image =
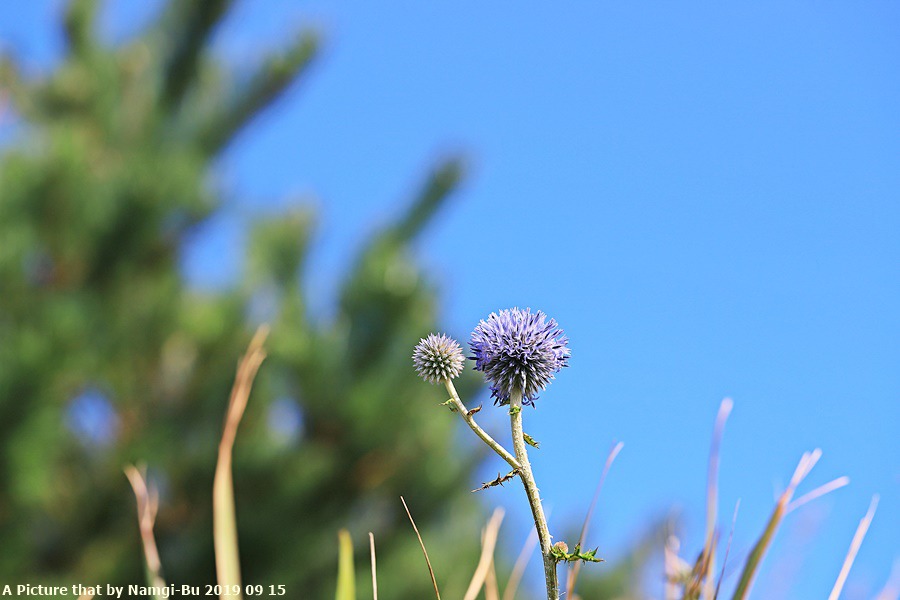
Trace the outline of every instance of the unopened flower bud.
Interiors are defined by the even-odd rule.
[[[413,360],[416,371],[425,380],[433,384],[456,378],[463,370],[465,358],[458,342],[443,334],[430,334],[425,338],[421,339],[415,348]]]

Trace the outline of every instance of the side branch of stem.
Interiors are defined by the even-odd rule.
[[[451,380],[447,379],[444,382],[453,406],[466,423],[479,438],[483,441],[502,458],[515,470],[521,469],[520,461],[508,451],[499,443],[495,440],[476,423],[474,419],[474,413],[470,413],[460,399],[454,385]]]

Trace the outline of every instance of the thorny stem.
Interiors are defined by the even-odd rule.
[[[519,471],[532,512],[540,544],[544,566],[548,600],[559,600],[559,589],[556,560],[551,554],[551,538],[539,495],[527,454],[522,425],[522,390],[514,389],[511,394],[509,406],[513,444],[516,456],[521,466]]]
[[[502,458],[515,470],[522,468],[518,459],[511,454],[500,444],[496,441],[476,423],[473,416],[469,414],[467,409],[460,399],[451,380],[445,378],[444,383],[451,398],[453,406],[473,432]]]

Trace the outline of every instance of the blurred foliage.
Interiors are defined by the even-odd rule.
[[[232,2],[172,0],[145,31],[116,47],[100,43],[95,29],[98,8],[95,0],[72,0],[62,21],[68,51],[52,72],[27,78],[13,55],[0,57],[0,100],[8,100],[21,131],[0,159],[0,534],[0,578],[9,582],[129,584],[144,581],[134,500],[121,467],[143,461],[162,493],[156,530],[165,577],[170,583],[200,585],[214,582],[211,492],[218,440],[236,363],[254,328],[254,306],[266,306],[272,333],[235,449],[234,478],[244,582],[286,585],[291,597],[326,598],[335,595],[336,531],[346,527],[357,542],[373,531],[378,542],[379,586],[393,598],[428,598],[432,589],[416,540],[398,506],[401,492],[407,499],[426,538],[446,597],[461,597],[476,562],[483,512],[469,490],[477,457],[453,446],[455,422],[434,406],[443,397],[416,378],[408,358],[418,338],[436,329],[436,293],[410,256],[409,245],[462,180],[463,165],[457,158],[438,164],[405,214],[371,238],[344,279],[334,312],[327,318],[313,318],[308,311],[303,271],[316,217],[307,205],[253,224],[243,282],[233,289],[199,292],[183,282],[178,263],[186,238],[223,205],[210,180],[212,162],[243,128],[307,72],[320,44],[316,31],[300,31],[294,42],[247,74],[234,74],[207,50],[210,37]],[[470,397],[478,384],[463,377],[460,392]],[[368,570],[359,568],[357,588],[368,590]]]
[[[310,318],[302,276],[316,217],[306,205],[253,225],[244,277],[236,289],[200,293],[185,284],[178,267],[185,238],[222,206],[210,182],[211,164],[241,129],[307,71],[319,45],[316,31],[300,31],[295,42],[248,74],[233,74],[206,50],[210,36],[228,12],[229,1],[171,2],[147,30],[117,48],[101,45],[94,30],[97,6],[90,0],[70,2],[63,21],[68,53],[52,73],[26,78],[12,56],[3,57],[0,78],[22,132],[0,161],[0,391],[0,577],[6,581],[142,583],[143,572],[134,501],[121,468],[127,463],[145,460],[162,493],[157,532],[166,580],[197,585],[215,582],[211,529],[211,489],[217,445],[236,362],[252,332],[253,305],[265,304],[272,327],[268,358],[258,378],[235,450],[235,485],[244,579],[249,583],[282,583],[308,598],[333,596],[337,531],[346,526],[358,541],[371,529],[378,538],[383,587],[398,598],[423,598],[431,585],[397,498],[404,493],[443,564],[473,565],[477,558],[481,512],[468,491],[476,458],[452,446],[455,423],[436,408],[440,395],[416,378],[409,357],[418,338],[435,329],[436,294],[408,254],[408,245],[462,179],[462,165],[455,158],[437,166],[407,213],[371,240],[345,278],[336,311],[327,320]],[[460,595],[469,575],[445,573],[448,593]]]

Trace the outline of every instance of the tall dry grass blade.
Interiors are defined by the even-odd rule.
[[[664,590],[664,596],[665,600],[677,600],[678,587],[681,580],[680,575],[682,572],[689,569],[685,561],[679,556],[680,546],[680,541],[675,534],[671,518],[670,518],[666,526],[666,537],[663,548],[663,557],[664,579],[665,583]]]
[[[852,539],[851,544],[835,584],[829,596],[828,600],[838,600],[850,570],[876,511],[880,497],[876,494],[872,499],[868,511],[860,522],[858,527]]]
[[[492,560],[485,580],[484,591],[485,600],[500,600],[499,584],[497,578],[494,559]]]
[[[482,552],[476,569],[472,579],[464,596],[464,600],[475,600],[477,597],[484,583],[493,560],[495,546],[501,522],[502,522],[505,512],[502,508],[497,508],[493,513],[484,531],[482,542]]]
[[[349,533],[345,528],[338,531],[339,553],[337,584],[335,600],[356,600],[355,587],[355,576],[352,540]]]
[[[715,589],[713,596],[713,600],[717,599],[719,594],[722,582],[724,580],[727,563],[733,538],[733,534],[735,529],[738,512],[740,504],[740,499],[738,499],[735,506],[732,523],[726,548],[723,558],[722,568]]]
[[[875,600],[896,600],[900,599],[900,559],[896,559],[892,566],[891,572],[885,585],[876,597]]]
[[[378,600],[377,585],[376,557],[374,536],[372,532],[369,532],[371,565],[373,594],[373,600]]]
[[[591,503],[585,517],[579,537],[578,544],[581,548],[584,546],[586,534],[596,505],[606,477],[613,462],[624,446],[624,442],[618,442],[613,445],[609,452]],[[582,564],[579,560],[571,564],[567,579],[566,592],[567,597],[573,595],[575,586]]]
[[[136,498],[139,528],[145,557],[147,582],[149,586],[165,588],[166,584],[161,574],[161,563],[153,530],[158,509],[158,494],[155,488],[147,484],[146,474],[143,468],[138,468],[132,465],[127,465],[124,471],[130,483]]]
[[[400,498],[409,519],[416,534],[424,555],[429,573],[432,581],[437,600],[440,600],[440,595],[434,572],[425,546],[421,536],[413,518],[403,497],[401,496]]]
[[[817,449],[810,453],[804,453],[791,479],[789,486],[781,495],[762,535],[753,548],[747,559],[738,584],[733,596],[733,600],[744,600],[748,595],[758,568],[785,514],[788,506],[798,485],[809,473],[821,456],[821,450]]]
[[[786,512],[790,513],[808,502],[849,484],[849,477],[843,476],[821,486],[793,501],[787,508]]]
[[[713,590],[708,584],[708,575],[711,571],[714,558],[717,547],[718,537],[714,536],[708,547],[703,548],[694,563],[688,570],[685,580],[684,594],[682,600],[698,600],[702,597],[708,599],[712,597]]]
[[[528,563],[538,543],[538,538],[537,531],[532,529],[521,551],[517,558],[510,576],[504,589],[502,600],[514,600],[516,592]]]
[[[257,330],[239,364],[230,398],[218,452],[218,457],[213,488],[213,509],[214,545],[217,575],[217,581],[222,591],[220,598],[225,599],[227,593],[236,585],[240,589],[241,579],[232,476],[232,451],[238,427],[244,413],[255,376],[266,355],[263,346],[269,331],[268,326],[262,325]],[[242,600],[242,594],[227,594],[229,600]]]
[[[706,533],[703,551],[702,569],[700,573],[700,581],[705,590],[705,596],[710,599],[714,592],[712,588],[713,580],[711,576],[714,567],[715,557],[714,539],[718,514],[718,478],[720,458],[720,450],[726,422],[733,407],[733,401],[729,398],[724,398],[721,403],[715,423],[711,444],[708,470],[707,493],[707,510]]]
[[[718,479],[721,443],[727,419],[733,407],[733,401],[729,398],[725,398],[721,402],[714,426],[711,442],[707,478],[707,508],[706,529],[703,547],[693,567],[689,581],[685,585],[684,600],[698,600],[702,594],[704,598],[711,599],[714,594],[714,581],[712,575],[715,562],[716,536],[716,524],[718,517]]]

